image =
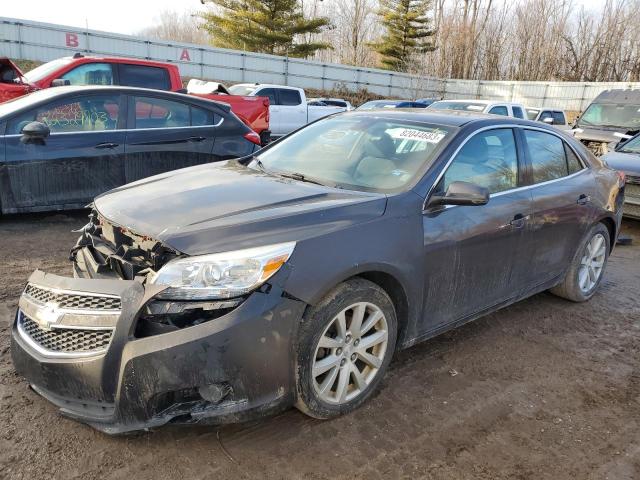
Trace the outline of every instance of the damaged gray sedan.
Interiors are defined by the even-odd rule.
[[[347,413],[365,402],[379,386],[394,352],[546,289],[575,302],[588,300],[596,293],[620,227],[624,186],[620,177],[573,139],[549,127],[524,120],[468,113],[396,111],[350,112],[318,121],[250,157],[220,164],[193,167],[145,179],[108,192],[95,200],[93,212],[72,252],[74,279],[35,271],[21,296],[12,333],[12,356],[16,368],[38,393],[56,405],[62,413],[108,433],[119,433],[174,423],[200,424],[242,421],[295,406],[306,414],[324,419]]]

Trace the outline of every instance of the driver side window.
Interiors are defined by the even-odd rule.
[[[488,189],[490,193],[496,193],[518,187],[518,165],[516,145],[513,130],[509,128],[484,131],[471,137],[457,154],[455,158],[448,168],[441,182],[441,189],[444,193],[453,181],[469,182]]]

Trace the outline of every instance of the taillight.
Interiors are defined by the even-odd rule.
[[[259,134],[254,131],[250,131],[245,134],[244,133],[244,138],[253,143],[257,145],[261,146],[261,139]]]

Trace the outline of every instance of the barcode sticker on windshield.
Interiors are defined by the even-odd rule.
[[[411,129],[403,129],[399,131],[393,132],[392,137],[400,139],[406,139],[424,142],[435,143],[439,143],[445,136],[445,134],[440,132],[426,131]]]

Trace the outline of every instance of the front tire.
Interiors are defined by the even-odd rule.
[[[560,297],[576,302],[583,302],[589,300],[596,292],[602,280],[610,251],[610,233],[604,224],[598,223],[592,227],[581,243],[562,283],[551,289],[550,292]]]
[[[357,408],[373,394],[385,373],[395,350],[397,334],[397,320],[393,303],[385,291],[377,285],[367,280],[356,278],[340,284],[316,305],[307,310],[303,318],[296,355],[297,408],[307,415],[321,419],[327,419],[347,413]]]

